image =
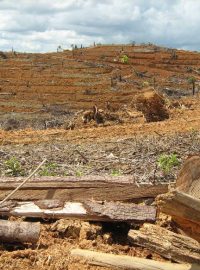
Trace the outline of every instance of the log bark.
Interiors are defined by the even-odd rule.
[[[168,215],[172,216],[173,221],[174,220],[178,227],[184,231],[186,235],[193,237],[195,239],[200,242],[200,200],[193,197],[192,196],[178,190],[177,190],[172,191],[172,192],[158,196],[156,200],[158,208],[160,211]]]
[[[17,222],[4,220],[0,220],[0,241],[3,242],[7,242],[14,243],[12,242],[31,243],[35,243],[38,241],[40,233],[40,224],[38,223],[24,222]]]
[[[75,218],[84,220],[99,221],[114,221],[118,222],[122,221],[131,222],[143,223],[147,221],[152,222],[156,221],[156,209],[154,206],[138,205],[131,203],[109,202],[86,201],[84,202],[65,202],[57,200],[43,200],[45,201],[27,202],[12,202],[14,201],[5,202],[0,208],[0,215],[7,216],[23,216],[30,217],[53,218]]]
[[[92,200],[92,199],[102,201],[104,200],[109,201],[126,201],[133,200],[137,198],[151,198],[168,191],[168,184],[162,184],[155,185],[145,184],[141,184],[139,187],[135,182],[132,176],[107,177],[97,176],[86,176],[82,177],[47,177],[31,179],[28,183],[15,193],[11,199],[23,201],[32,200],[58,199],[71,201]],[[23,181],[23,178],[0,178],[0,200],[2,200]]]
[[[77,257],[86,259],[89,264],[92,265],[102,266],[111,268],[115,269],[119,269],[142,270],[176,270],[198,270],[200,266],[196,265],[191,265],[177,264],[162,262],[135,257],[128,256],[122,255],[107,254],[105,253],[79,249],[74,249],[70,252],[72,257]]]
[[[177,262],[186,263],[193,263],[200,264],[200,244],[195,240],[189,237],[177,234],[170,231],[164,228],[155,225],[149,224],[144,224],[142,228],[138,231],[134,230],[130,230],[128,236],[131,243],[139,245],[147,248],[157,253],[166,258],[171,259]]]

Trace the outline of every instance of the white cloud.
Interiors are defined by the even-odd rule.
[[[100,42],[114,43],[129,42],[131,39],[139,42],[152,42],[173,47],[192,49],[199,50],[200,38],[199,32],[200,18],[199,14],[200,4],[199,0],[129,0],[104,0],[100,1],[96,0],[56,0],[52,1],[46,0],[40,0],[36,1],[30,0],[0,0],[0,50],[10,50],[13,46],[16,51],[55,51],[59,44],[66,48],[72,44],[79,44],[88,45],[93,43],[93,41]]]

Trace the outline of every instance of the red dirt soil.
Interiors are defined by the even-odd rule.
[[[18,119],[28,119],[33,121],[45,118],[47,114],[43,108],[54,105],[62,106],[67,110],[73,113],[78,112],[74,131],[57,130],[33,131],[29,130],[6,132],[0,131],[0,141],[5,144],[12,143],[24,143],[46,141],[57,138],[66,140],[81,141],[86,139],[99,140],[116,137],[128,137],[137,134],[147,134],[155,132],[162,133],[184,132],[193,129],[198,129],[200,121],[200,106],[198,93],[192,98],[191,87],[188,83],[188,77],[194,76],[196,80],[196,89],[199,90],[200,78],[200,53],[176,50],[177,59],[173,59],[171,50],[153,46],[98,46],[90,48],[81,49],[59,53],[36,54],[6,53],[7,59],[0,59],[0,109],[2,121],[12,116]],[[172,96],[167,96],[170,113],[170,119],[163,122],[146,124],[143,117],[130,117],[135,114],[134,103],[137,96],[154,87],[158,91],[165,89],[174,91]],[[129,111],[129,116],[121,125],[105,125],[101,127],[94,124],[83,125],[81,118],[81,111],[89,109],[95,104],[102,109],[106,109],[106,102],[110,102],[112,108],[120,112]],[[128,64],[121,63],[120,58],[124,54],[128,56]],[[177,94],[176,106],[173,106],[173,101]]]

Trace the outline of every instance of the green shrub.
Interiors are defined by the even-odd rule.
[[[125,64],[127,64],[129,60],[128,56],[127,55],[123,55],[121,58],[121,62]]]
[[[160,167],[162,171],[166,174],[170,173],[171,170],[175,167],[179,165],[180,163],[178,159],[176,154],[171,154],[169,155],[164,154],[160,155],[160,156],[157,161],[158,167]]]
[[[10,159],[6,160],[4,164],[5,164],[6,174],[6,175],[13,176],[23,176],[24,174],[24,170],[23,170],[19,161],[16,157],[11,157]]]

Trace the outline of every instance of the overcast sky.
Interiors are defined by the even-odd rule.
[[[64,48],[68,48],[73,44],[88,46],[94,42],[99,43],[129,43],[130,41],[143,42],[150,42],[166,46],[200,51],[200,0],[0,0],[0,50],[10,51],[12,47],[17,51],[36,52],[56,51],[59,44]]]

